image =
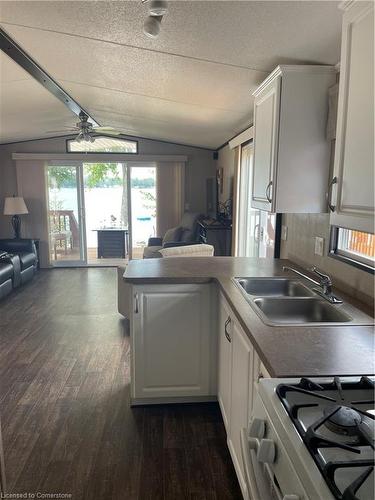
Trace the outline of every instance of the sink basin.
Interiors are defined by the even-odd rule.
[[[298,281],[285,278],[236,278],[235,280],[242,288],[249,295],[266,297],[270,296],[299,297],[309,297],[314,296],[314,292]]]
[[[352,321],[352,318],[335,306],[330,305],[328,302],[315,298],[296,298],[292,299],[284,298],[267,298],[257,298],[253,301],[263,316],[273,324],[281,325],[286,324],[295,325],[299,324],[336,323],[344,323]]]

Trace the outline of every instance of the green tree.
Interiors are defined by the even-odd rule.
[[[125,164],[121,162],[121,174],[119,174],[118,163],[88,163],[84,165],[85,179],[85,184],[89,189],[105,185],[109,177],[122,187],[121,216],[121,224],[127,226],[128,224],[128,207],[127,184],[126,174],[127,168]],[[70,188],[76,186],[76,171],[75,167],[52,166],[48,170],[48,184],[50,189]]]
[[[144,202],[143,205],[146,209],[148,209],[152,210],[152,214],[155,218],[156,216],[156,197],[152,193],[145,191],[141,190],[140,192],[142,196]]]

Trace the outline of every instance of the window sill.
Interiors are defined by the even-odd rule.
[[[328,255],[330,257],[334,259],[348,264],[359,269],[374,275],[375,274],[375,270],[374,268],[370,266],[353,259],[350,258],[336,253],[334,251],[330,251]]]

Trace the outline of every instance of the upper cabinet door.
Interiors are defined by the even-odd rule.
[[[372,2],[356,2],[349,6],[348,10],[344,13],[343,24],[340,80],[334,174],[330,203],[332,212],[331,223],[340,226],[373,233],[374,229],[374,7]]]
[[[280,65],[272,72],[253,94],[255,98],[254,105],[254,162],[253,166],[252,207],[271,212],[288,213],[318,213],[327,211],[326,195],[328,182],[330,161],[330,144],[326,137],[326,126],[329,88],[334,85],[336,76],[334,67],[311,65]]]
[[[254,104],[254,161],[253,178],[252,201],[252,207],[269,211],[273,210],[272,200],[274,188],[273,175],[275,167],[277,151],[278,131],[279,115],[280,83],[281,77],[277,77],[256,96]]]

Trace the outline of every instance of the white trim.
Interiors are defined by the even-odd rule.
[[[189,158],[184,155],[142,155],[121,153],[117,154],[111,153],[107,154],[99,153],[12,153],[12,160],[61,160],[70,161],[74,160],[90,162],[124,162],[128,161],[135,162],[186,162]]]
[[[255,97],[259,95],[272,81],[284,73],[292,72],[315,73],[329,73],[336,72],[335,66],[315,65],[278,65],[269,75],[258,87],[252,94]]]
[[[251,126],[229,141],[229,147],[231,150],[238,146],[239,146],[248,141],[254,138],[254,128],[255,127]]]
[[[338,5],[338,9],[341,10],[345,11],[352,7],[356,2],[353,0],[344,0]]]
[[[207,395],[209,396],[197,396],[175,397],[160,397],[154,398],[155,397],[146,398],[130,398],[130,406],[149,405],[169,404],[180,403],[194,403],[213,402],[217,402],[217,396],[213,396]]]

